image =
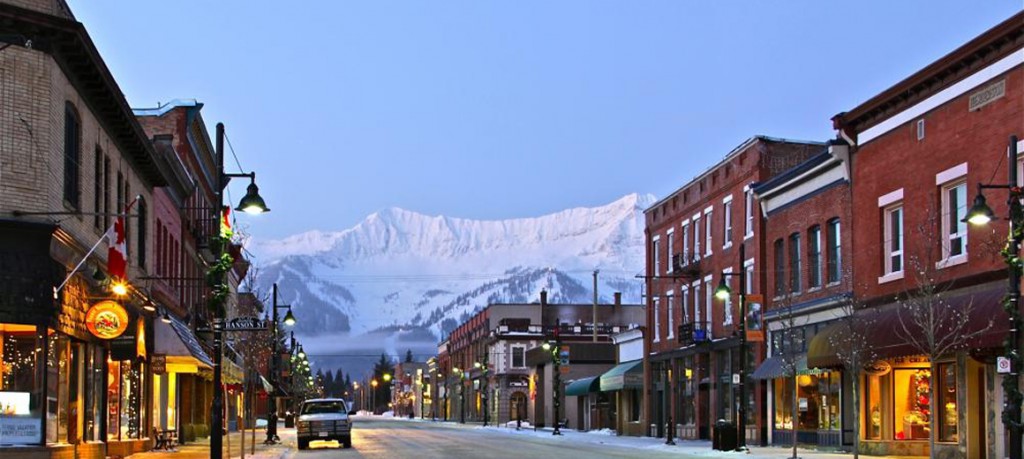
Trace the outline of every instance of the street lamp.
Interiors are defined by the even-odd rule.
[[[554,333],[555,343],[545,342],[542,345],[542,349],[550,352],[554,370],[553,373],[553,402],[554,429],[552,435],[558,436],[562,435],[560,428],[560,421],[559,417],[561,404],[561,354],[562,343],[559,331],[559,322],[555,324]]]
[[[485,428],[488,424],[489,417],[487,400],[488,402],[488,391],[487,393],[489,367],[488,362],[489,358],[489,354],[485,352],[484,355],[484,362],[474,362],[475,367],[481,370],[481,381],[482,379],[481,387],[483,415],[483,425]]]
[[[376,402],[377,394],[376,390],[379,384],[376,378],[371,379],[372,392],[372,413],[376,415]]]
[[[995,219],[994,212],[988,206],[982,190],[987,189],[1008,189],[1009,225],[1009,236],[1002,254],[1008,270],[1008,284],[1007,293],[1003,301],[1003,306],[1010,319],[1009,336],[1004,342],[1004,355],[1010,362],[1010,373],[1003,375],[1002,385],[1004,393],[1002,420],[1009,433],[1009,458],[1014,459],[1022,459],[1022,436],[1021,403],[1024,398],[1019,388],[1018,380],[1023,361],[1019,352],[1022,346],[1020,332],[1022,322],[1019,309],[1022,262],[1019,254],[1024,235],[1024,207],[1021,202],[1024,197],[1024,192],[1019,185],[1017,172],[1018,138],[1014,135],[1009,137],[1009,143],[1007,151],[1008,180],[1006,184],[978,184],[978,193],[971,208],[963,220],[974,225],[984,225]]]
[[[277,391],[280,384],[280,353],[277,347],[279,343],[278,309],[287,308],[287,313],[284,319],[284,324],[288,326],[293,326],[296,322],[290,305],[278,305],[278,286],[276,282],[273,284],[272,305],[272,341],[271,376],[273,384],[272,391],[269,397],[269,403],[268,426],[266,432],[266,438],[264,444],[274,444],[278,442],[279,438],[277,434]]]
[[[724,301],[729,299],[731,295],[731,290],[727,284],[726,277],[731,276],[738,276],[740,285],[739,292],[739,336],[740,342],[739,347],[740,355],[739,381],[738,386],[739,393],[737,429],[737,451],[746,450],[746,410],[747,406],[746,381],[747,348],[746,329],[746,272],[742,265],[745,259],[745,245],[740,243],[738,251],[739,258],[741,265],[738,273],[722,272],[722,277],[719,285],[715,291],[715,297]]]
[[[222,373],[223,353],[223,332],[226,309],[228,289],[226,282],[227,269],[222,260],[230,234],[226,235],[221,227],[225,216],[224,191],[231,178],[248,177],[251,181],[247,193],[237,209],[253,215],[269,211],[259,194],[255,182],[255,173],[239,174],[224,173],[224,124],[219,122],[216,126],[216,150],[217,172],[216,195],[217,205],[212,216],[217,223],[217,232],[211,247],[215,262],[210,271],[214,284],[212,289],[214,293],[210,303],[214,312],[213,323],[214,357],[213,380],[214,389],[211,418],[212,427],[210,447],[211,459],[222,459],[224,404]]]

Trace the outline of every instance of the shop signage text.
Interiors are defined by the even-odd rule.
[[[86,315],[86,325],[89,331],[95,336],[102,339],[113,339],[122,335],[128,326],[128,315],[126,310],[119,304],[113,301],[107,300],[95,304],[88,311]]]
[[[224,323],[224,331],[259,331],[268,329],[267,323],[256,317],[239,317],[230,320]]]

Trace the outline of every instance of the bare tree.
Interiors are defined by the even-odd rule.
[[[936,266],[938,249],[924,245],[915,256],[909,257],[904,272],[908,271],[913,275],[914,285],[898,298],[896,334],[916,351],[928,358],[930,375],[936,375],[936,360],[967,348],[971,342],[988,331],[995,323],[991,317],[985,327],[978,327],[970,322],[976,306],[973,301],[950,302],[947,293],[952,286],[952,282],[940,282],[937,277]],[[935,458],[936,410],[935,384],[929,383],[929,412],[928,421],[931,425],[929,436],[930,457]],[[937,240],[937,220],[933,212],[916,230],[917,240],[932,244]]]
[[[776,350],[772,355],[780,360],[782,370],[791,387],[791,391],[788,395],[790,404],[790,428],[792,435],[792,459],[798,459],[797,450],[798,410],[798,379],[801,368],[800,361],[805,354],[803,350],[805,341],[802,334],[797,333],[807,322],[807,318],[797,315],[794,310],[795,302],[791,294],[787,293],[782,297],[773,300],[773,310],[779,311],[778,329],[772,332],[772,342],[777,343]]]
[[[878,356],[869,339],[869,333],[877,324],[877,314],[868,314],[861,303],[855,291],[851,291],[847,299],[839,306],[837,319],[834,326],[838,327],[828,337],[829,346],[835,350],[837,359],[842,363],[844,369],[850,373],[853,413],[853,419],[857,420],[861,419],[860,382],[860,374],[865,365],[877,360]],[[853,455],[855,459],[859,458],[859,450],[861,435],[861,423],[855,421],[853,435]],[[851,273],[847,270],[843,276],[848,280],[852,279]]]

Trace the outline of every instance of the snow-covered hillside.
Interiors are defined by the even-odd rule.
[[[602,207],[571,209],[541,217],[495,221],[481,221],[439,216],[429,216],[393,207],[371,215],[351,229],[338,232],[312,231],[273,241],[251,241],[251,248],[263,262],[258,285],[265,291],[277,281],[283,303],[291,304],[300,320],[295,333],[308,337],[339,334],[364,335],[374,332],[416,335],[426,341],[435,339],[490,302],[536,302],[541,289],[548,289],[551,302],[592,302],[592,272],[597,268],[601,302],[610,302],[614,291],[622,291],[626,302],[640,302],[640,281],[634,277],[643,271],[643,210],[655,201],[653,196],[632,194]]]

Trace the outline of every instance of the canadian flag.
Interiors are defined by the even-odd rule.
[[[107,234],[109,248],[108,251],[108,261],[107,266],[110,277],[117,279],[125,279],[127,259],[126,251],[125,230],[125,221],[123,216],[118,216],[114,224],[110,229]]]

